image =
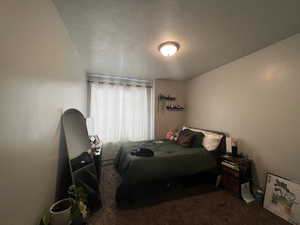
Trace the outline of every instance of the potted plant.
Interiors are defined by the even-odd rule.
[[[54,203],[50,208],[49,213],[41,218],[39,225],[70,225],[68,224],[75,225],[86,225],[85,220],[87,216],[88,212],[87,205],[87,195],[82,187],[77,187],[74,185],[70,186],[68,191],[70,198],[63,199]]]
[[[73,200],[69,198],[66,198],[56,202],[51,206],[49,211],[50,215],[50,221],[51,225],[68,225],[71,219],[71,214],[72,202]],[[49,223],[49,220],[44,217],[44,223]]]
[[[87,204],[87,195],[82,187],[76,187],[75,185],[71,185],[73,186],[70,186],[69,191],[70,198],[72,198],[71,217],[72,225],[81,225],[85,224],[85,219],[87,216],[88,212],[86,204]]]
[[[42,217],[40,221],[40,224],[38,225],[50,225],[49,217],[50,216],[46,215]]]

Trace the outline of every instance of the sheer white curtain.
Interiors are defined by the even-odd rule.
[[[131,141],[147,140],[153,138],[153,127],[152,104],[152,89],[145,86],[136,86],[134,85],[130,86],[122,84],[100,83],[92,82],[90,88],[90,115],[92,119],[94,131],[104,142]]]

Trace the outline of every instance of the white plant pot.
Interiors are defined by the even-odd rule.
[[[55,202],[50,208],[50,221],[51,225],[69,225],[69,224],[71,220],[71,213],[72,199],[68,198]]]

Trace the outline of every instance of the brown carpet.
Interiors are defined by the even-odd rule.
[[[112,166],[104,166],[102,176],[102,195],[104,207],[92,216],[89,220],[89,225],[257,225],[286,225],[288,223],[259,206],[255,203],[248,205],[241,200],[233,196],[225,190],[213,189],[209,192],[199,192],[199,194],[178,198],[174,200],[161,202],[157,204],[141,208],[129,209],[117,209],[115,199],[115,192],[120,180],[118,175]]]

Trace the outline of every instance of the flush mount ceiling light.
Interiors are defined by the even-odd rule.
[[[166,41],[168,42],[164,42],[159,45],[159,51],[160,51],[162,55],[167,56],[171,56],[175,54],[179,49],[179,47],[180,47],[178,43],[173,41]]]

